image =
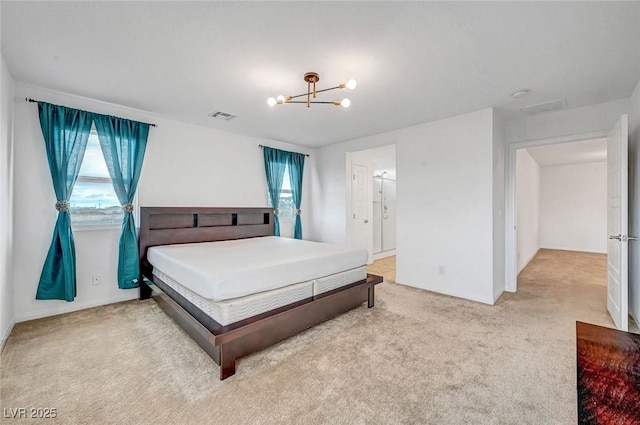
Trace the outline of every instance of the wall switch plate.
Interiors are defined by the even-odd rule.
[[[439,275],[443,275],[444,276],[446,271],[445,268],[446,267],[441,265],[439,266],[438,267],[438,273]]]

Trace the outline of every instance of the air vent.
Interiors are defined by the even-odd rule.
[[[220,111],[217,111],[210,114],[208,115],[211,117],[222,120],[229,120],[236,117],[235,116],[235,115],[228,113]]]
[[[536,115],[550,112],[554,111],[565,110],[566,108],[566,99],[560,99],[551,101],[537,104],[521,108],[527,115]]]

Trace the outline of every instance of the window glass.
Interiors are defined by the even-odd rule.
[[[285,169],[285,170],[279,204],[279,218],[285,220],[294,220],[294,213],[295,209],[292,197],[292,192],[290,183],[289,168],[288,164]]]
[[[75,184],[70,201],[70,211],[72,225],[80,227],[85,226],[107,226],[122,225],[123,212],[112,185],[96,133],[92,133],[89,138],[78,178]]]
[[[289,171],[289,166],[287,165],[285,169],[280,197],[278,210],[279,214],[278,216],[280,220],[293,220],[294,218],[295,207],[293,202],[290,182]],[[270,198],[268,195],[269,202],[269,206],[273,206],[271,204]]]

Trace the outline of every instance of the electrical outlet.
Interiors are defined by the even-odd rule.
[[[99,275],[92,275],[91,280],[92,285],[95,286],[100,285],[101,283],[101,276]]]
[[[438,267],[438,273],[439,275],[443,275],[444,276],[446,271],[445,268],[445,266],[441,265],[439,266]]]

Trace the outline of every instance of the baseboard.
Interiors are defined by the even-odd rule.
[[[5,347],[7,341],[14,327],[16,322],[15,319],[12,319],[2,336],[2,340],[0,342],[0,353],[2,353]]]
[[[592,250],[573,247],[559,247],[541,246],[540,249],[559,250],[567,251],[580,252],[590,253],[603,254],[607,254],[607,250],[601,251],[603,250]]]
[[[523,263],[522,267],[517,270],[517,272],[516,276],[526,267],[537,254],[539,252],[540,248],[539,248]]]
[[[409,282],[405,281],[397,281],[396,283],[403,285],[425,290],[432,292],[463,299],[490,305],[493,305],[495,301],[490,297],[485,298],[472,294],[447,290],[442,288],[432,287],[427,286],[416,283]]]
[[[48,317],[72,312],[109,304],[132,300],[138,298],[138,289],[131,289],[133,290],[128,290],[122,295],[91,300],[90,301],[66,303],[55,308],[49,308],[31,312],[16,316],[15,321],[16,323]]]
[[[394,248],[393,250],[383,251],[378,253],[374,253],[373,256],[374,261],[380,259],[396,255],[396,251]]]

